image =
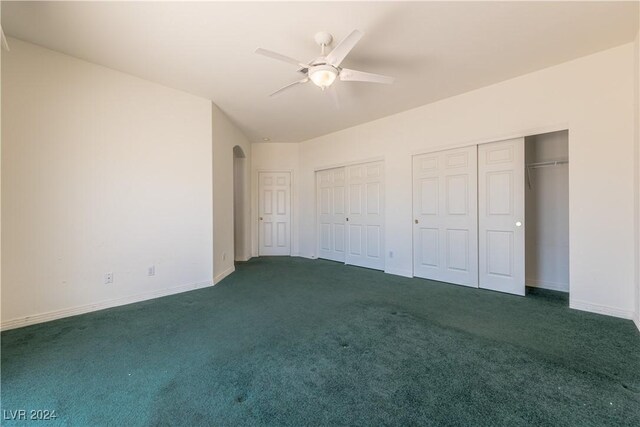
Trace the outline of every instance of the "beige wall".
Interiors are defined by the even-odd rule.
[[[234,175],[233,166],[234,162],[233,147],[237,145],[241,147],[247,157],[245,166],[247,183],[249,181],[251,150],[251,146],[247,139],[221,110],[214,103],[212,107],[213,181],[213,221],[214,243],[214,282],[217,283],[229,274],[234,271],[234,260],[235,256],[234,241],[234,216],[233,183]],[[246,230],[250,229],[250,214],[248,210],[244,216]],[[248,189],[245,196],[249,199],[250,193]],[[249,206],[250,201],[246,200],[245,206]],[[249,248],[250,243],[248,241],[245,247]],[[249,238],[249,233],[247,233],[247,241]]]
[[[11,38],[11,51],[3,53],[2,76],[2,327],[10,327],[101,308],[212,284],[212,158],[211,102],[203,99]],[[108,285],[103,284],[105,272],[113,272],[114,282]],[[150,265],[155,265],[155,276],[147,276]]]
[[[634,44],[626,44],[618,47],[381,119],[300,143],[299,179],[299,197],[293,213],[299,216],[299,247],[301,256],[316,257],[314,169],[380,157],[385,158],[386,214],[386,251],[394,251],[394,257],[386,259],[386,272],[408,276],[412,274],[411,155],[421,152],[565,129],[569,129],[570,257],[571,307],[629,318],[635,312],[634,267],[637,258],[634,252],[634,205],[634,139],[633,76]]]

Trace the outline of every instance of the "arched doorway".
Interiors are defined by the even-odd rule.
[[[248,236],[247,227],[246,213],[248,209],[246,193],[246,156],[242,148],[237,145],[233,147],[233,182],[234,234],[234,259],[237,261],[246,261],[248,258],[247,244],[246,244]]]

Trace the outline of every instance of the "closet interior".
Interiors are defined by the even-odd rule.
[[[525,236],[526,246],[525,254],[526,286],[569,292],[569,168],[568,131],[561,131],[526,137],[525,142],[526,183],[525,192],[525,213],[526,219]]]

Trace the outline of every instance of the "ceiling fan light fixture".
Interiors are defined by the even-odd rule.
[[[329,65],[318,65],[310,68],[308,74],[309,77],[314,84],[324,90],[327,86],[328,87],[333,84],[338,74],[338,72],[336,68]]]

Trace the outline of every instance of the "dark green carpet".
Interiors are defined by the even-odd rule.
[[[330,262],[288,258],[261,258],[239,265],[237,272],[214,287],[2,333],[2,410],[56,409],[58,420],[32,422],[36,425],[231,425],[471,425],[574,425],[579,426],[640,425],[640,335],[632,322],[567,309],[567,298],[558,293],[537,291],[524,298],[415,279],[407,279]],[[26,425],[30,422],[3,421],[3,425]]]

